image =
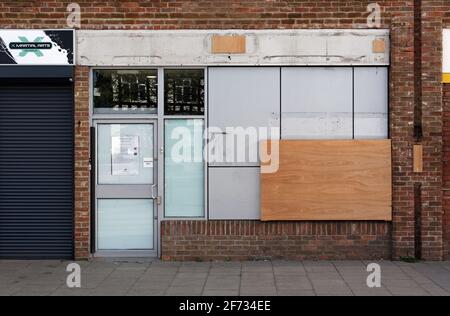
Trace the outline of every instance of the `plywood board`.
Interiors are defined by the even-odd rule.
[[[414,170],[415,173],[422,173],[423,171],[423,145],[414,145],[413,152]]]
[[[377,39],[373,41],[373,53],[385,53],[386,49],[386,41],[385,43],[384,39]]]
[[[212,54],[242,54],[246,53],[246,36],[222,36],[216,35],[212,37]]]
[[[392,181],[391,158],[391,140],[308,141],[282,140],[280,144],[280,151],[279,170],[275,173],[261,174],[261,199],[262,221],[317,220],[321,221],[330,220],[375,220],[392,221]]]

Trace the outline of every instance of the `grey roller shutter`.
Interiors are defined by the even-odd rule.
[[[22,82],[11,84],[0,83],[0,259],[73,259],[73,192],[74,188],[73,103],[73,90],[72,85],[41,82]]]

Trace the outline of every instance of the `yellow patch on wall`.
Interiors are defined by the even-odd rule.
[[[443,83],[450,83],[450,73],[444,73],[443,76]]]

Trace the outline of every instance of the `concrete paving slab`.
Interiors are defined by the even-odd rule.
[[[349,295],[364,296],[417,295],[450,296],[450,263],[408,263],[383,261],[375,262],[381,264],[383,288],[377,289],[368,288],[366,282],[369,273],[365,271],[367,262],[361,261],[309,261],[301,262],[283,261],[223,262],[165,262],[150,260],[109,260],[81,262],[81,289],[68,289],[65,283],[67,275],[65,268],[71,262],[53,261],[0,261],[0,296],[18,295],[23,296],[33,295],[64,296],[121,296],[125,295],[136,296],[154,296],[163,295],[186,296],[234,296],[239,295],[270,296],[276,295],[297,296],[323,295],[328,296]]]
[[[278,289],[278,296],[316,296],[316,293],[312,290],[301,290],[283,289]]]
[[[205,290],[202,295],[205,296],[239,296],[239,290],[220,289],[205,289]]]
[[[197,287],[193,286],[186,287],[184,286],[172,286],[166,291],[165,295],[168,296],[201,296],[203,292],[203,288],[200,286]]]
[[[149,288],[151,289],[145,288],[133,288],[125,295],[130,296],[164,296],[167,290],[165,289],[157,289]]]

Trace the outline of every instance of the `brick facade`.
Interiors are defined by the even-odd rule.
[[[443,155],[443,210],[444,214],[443,219],[444,243],[444,260],[450,260],[450,191],[446,191],[450,188],[450,84],[443,84],[443,112],[444,110],[443,119],[443,144],[444,146]],[[445,1],[446,7],[444,7],[443,22],[443,28],[450,28],[450,3]]]
[[[420,95],[419,104],[422,114],[422,136],[419,141],[424,147],[424,173],[417,175],[414,179],[415,183],[420,183],[422,190],[422,205],[421,216],[422,238],[421,242],[422,246],[421,252],[423,259],[434,260],[442,259],[443,254],[442,223],[442,108],[442,21],[444,7],[448,5],[448,1],[421,1],[421,71],[416,75],[421,77],[421,90],[415,92]]]
[[[89,258],[90,242],[90,192],[89,188],[90,180],[90,172],[89,165],[90,149],[89,94],[89,67],[76,67],[75,72],[75,159],[75,225],[74,229],[75,241],[75,257],[82,259]]]
[[[444,257],[446,260],[450,260],[450,84],[444,84],[443,103],[444,107],[443,128],[443,140],[444,144],[443,157],[444,170],[443,183],[443,197],[444,219],[443,221],[444,225]]]
[[[265,223],[258,221],[167,221],[162,223],[162,241],[163,247],[162,260],[249,260],[273,258],[281,258],[295,260],[309,259],[318,260],[334,259],[338,260],[349,259],[391,259],[391,224],[382,222],[343,222],[339,223],[327,222],[320,223],[302,222]]]
[[[357,222],[315,223],[310,222],[296,223],[224,222],[162,222],[163,257],[167,259],[183,259],[196,257],[192,254],[203,245],[212,248],[204,254],[205,258],[231,257],[229,258],[284,256],[291,258],[348,258],[393,258],[410,257],[416,254],[415,185],[421,184],[421,203],[422,254],[425,259],[434,260],[442,259],[444,245],[449,253],[449,193],[444,194],[446,221],[442,222],[442,147],[448,154],[450,145],[442,144],[442,87],[440,80],[441,28],[449,25],[448,1],[377,0],[382,9],[382,27],[391,30],[390,105],[390,133],[393,145],[393,224]],[[235,0],[175,1],[153,0],[100,2],[80,0],[82,29],[237,29],[366,28],[367,5],[373,1],[357,0],[261,0],[241,1]],[[88,67],[77,67],[75,82],[76,163],[75,168],[76,189],[75,230],[76,259],[85,259],[89,257],[89,92]],[[73,1],[44,0],[36,1],[6,1],[0,1],[0,28],[66,28],[67,5]],[[425,147],[425,173],[413,174],[412,147],[417,141]],[[242,236],[219,229],[219,233],[203,234],[201,229],[214,229],[218,226],[255,228],[255,232]],[[415,140],[414,125],[419,120],[422,124],[423,137]],[[420,68],[414,65],[420,47]],[[447,244],[443,245],[442,232],[447,231]],[[414,36],[415,27],[421,31],[420,36]],[[421,109],[421,119],[417,120],[417,109]],[[417,14],[417,3],[424,14]],[[418,84],[415,79],[418,75],[421,79]],[[222,250],[222,255],[218,253],[215,247]],[[189,249],[193,251],[191,255],[185,253]],[[184,231],[190,232],[184,236],[180,233]],[[450,170],[447,163],[444,170]]]

